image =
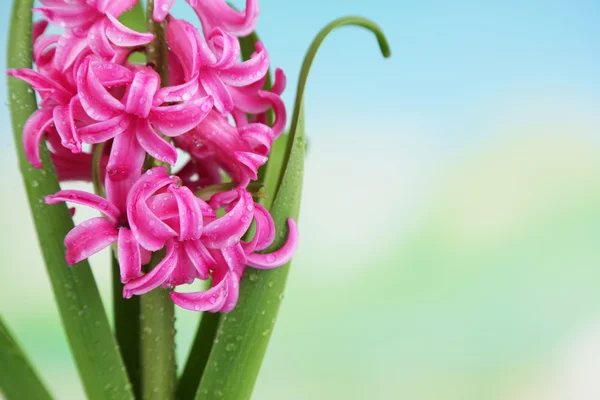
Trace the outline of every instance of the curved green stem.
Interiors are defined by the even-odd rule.
[[[224,316],[217,332],[217,337],[196,395],[196,400],[225,399],[246,400],[250,398],[271,334],[282,298],[290,263],[272,270],[248,270],[241,283],[239,301],[235,309],[229,314]],[[285,243],[288,230],[286,224],[288,217],[297,219],[299,212],[303,173],[305,146],[303,115],[303,92],[310,67],[319,46],[328,33],[337,27],[345,25],[359,25],[372,31],[377,35],[383,54],[389,57],[389,47],[384,36],[376,25],[370,21],[359,17],[347,17],[332,22],[319,33],[310,48],[302,66],[291,129],[281,169],[269,168],[267,173],[274,175],[269,178],[279,182],[272,206],[270,210],[277,230],[277,236],[269,251],[277,249]]]
[[[305,56],[298,81],[298,85],[291,122],[290,131],[292,135],[297,131],[301,110],[305,88],[309,72],[317,52],[325,38],[335,29],[345,26],[355,26],[362,27],[372,32],[376,36],[382,55],[386,58],[391,57],[391,50],[388,42],[381,28],[374,22],[366,18],[355,16],[349,16],[338,18],[327,25],[319,32],[311,44]],[[284,158],[283,165],[287,165],[293,141],[293,135],[289,140]],[[274,192],[277,195],[283,175],[282,174]]]

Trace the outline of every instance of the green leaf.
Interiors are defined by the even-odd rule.
[[[217,334],[218,343],[214,344],[208,363],[196,395],[196,400],[217,399],[227,399],[246,400],[250,398],[274,325],[286,282],[290,264],[271,270],[254,270],[249,268],[242,280],[238,305],[230,314],[223,316]],[[325,27],[314,40],[305,58],[301,71],[290,133],[282,160],[282,172],[279,177],[279,170],[269,167],[267,179],[280,182],[274,190],[275,197],[270,211],[277,230],[276,238],[269,251],[280,248],[286,240],[288,231],[286,220],[290,217],[297,219],[299,214],[304,162],[305,145],[303,109],[303,92],[312,61],[323,39],[335,28],[346,25],[356,25],[364,27],[376,34],[384,56],[389,56],[389,47],[381,30],[371,21],[358,17],[346,17],[335,21]]]
[[[27,119],[36,109],[35,95],[28,84],[10,77],[8,83],[11,117],[19,164],[25,186],[36,231],[61,318],[88,399],[133,399],[131,389],[93,276],[88,263],[84,261],[70,268],[65,261],[64,237],[74,227],[67,208],[64,204],[49,206],[44,205],[44,197],[60,189],[46,146],[40,146],[43,168],[37,169],[31,167],[25,158],[21,145],[22,128]],[[32,64],[32,0],[14,1],[7,58],[9,68],[30,68]]]
[[[40,379],[24,353],[9,331],[0,317],[0,391],[7,400],[31,399],[42,400],[51,400],[52,397]]]

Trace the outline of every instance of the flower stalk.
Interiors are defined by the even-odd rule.
[[[175,314],[174,305],[170,298],[170,290],[154,290],[139,298],[140,310],[140,328],[142,399],[147,400],[169,400],[174,399],[176,386],[175,331]],[[165,28],[165,21],[157,21],[153,18],[155,5],[155,0],[148,0],[146,14],[147,30],[154,35],[154,39],[146,46],[146,55],[147,65],[152,67],[160,76],[160,86],[165,87],[169,85],[168,56]],[[165,251],[158,251],[153,254],[150,264],[144,267],[146,274],[159,264],[165,255]],[[148,155],[146,160],[153,166],[165,165],[170,170],[169,165]]]

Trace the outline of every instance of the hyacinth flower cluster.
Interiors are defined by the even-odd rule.
[[[358,26],[374,33],[383,56],[390,57],[390,49],[382,30],[371,20],[351,16],[333,20],[316,35],[301,65],[293,111],[288,115],[281,96],[286,87],[286,76],[279,68],[271,72],[269,53],[255,31],[259,10],[257,0],[246,0],[240,11],[222,0],[111,0],[14,0],[7,54],[10,110],[19,165],[44,262],[57,307],[86,396],[91,399],[201,400],[216,399],[250,400],[284,293],[291,258],[298,245],[297,219],[300,211],[306,143],[304,128],[304,90],[311,65],[320,46],[329,33],[342,26]],[[52,400],[51,396],[0,317],[0,390],[6,398]],[[180,375],[176,361],[175,306],[198,312],[198,329]],[[87,258],[106,248],[112,253],[113,325],[110,321]],[[81,206],[100,214],[75,225],[71,217]],[[196,14],[190,22],[176,18],[170,13],[174,4]],[[204,282],[202,291],[186,286],[196,281]],[[69,181],[88,182],[71,189]]]
[[[258,18],[257,0],[248,0],[244,11],[236,11],[221,0],[187,0],[197,15],[201,28],[168,14],[174,0],[155,0],[152,18],[165,27],[167,73],[160,74],[151,62],[135,62],[132,54],[145,53],[155,38],[152,33],[136,32],[118,21],[120,16],[135,5],[138,0],[41,0],[42,5],[32,10],[43,18],[33,26],[33,68],[10,69],[7,74],[27,82],[37,93],[40,105],[23,126],[22,147],[31,166],[41,168],[40,145],[47,146],[60,181],[94,181],[95,193],[79,190],[62,190],[45,198],[48,206],[63,202],[93,208],[102,214],[79,224],[64,237],[67,264],[77,263],[106,248],[112,248],[119,262],[124,298],[192,283],[196,280],[211,280],[211,288],[198,292],[172,291],[171,298],[176,305],[194,311],[229,312],[236,306],[241,278],[247,268],[270,269],[289,263],[298,245],[298,229],[293,219],[288,219],[289,234],[284,245],[271,253],[263,253],[275,240],[275,227],[269,211],[255,201],[257,193],[249,188],[267,161],[274,140],[282,134],[286,124],[286,109],[280,97],[286,85],[285,74],[277,69],[273,86],[264,90],[270,62],[266,47],[257,40],[254,54],[242,61],[239,38],[253,32]],[[144,268],[155,253],[163,256],[152,268]],[[63,29],[58,33],[45,33],[50,25]]]

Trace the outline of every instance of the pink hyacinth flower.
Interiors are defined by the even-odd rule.
[[[149,262],[149,253],[140,247],[131,231],[127,226],[126,217],[120,212],[116,206],[107,200],[97,195],[77,190],[63,190],[53,195],[46,196],[45,200],[47,204],[56,204],[62,202],[69,202],[84,205],[100,211],[105,217],[92,218],[79,224],[67,234],[64,241],[66,248],[66,260],[68,264],[73,265],[83,260],[109,246],[117,241],[117,251],[121,277],[121,281],[125,283],[141,275],[141,265]]]
[[[213,210],[203,201],[195,196],[187,187],[178,186],[179,180],[175,177],[169,176],[163,167],[155,167],[144,174],[132,188],[127,200],[127,213],[133,233],[139,243],[148,250],[157,251],[166,245],[166,256],[150,272],[126,284],[123,293],[124,297],[143,294],[159,286],[170,287],[193,282],[195,278],[208,279],[209,270],[215,263],[209,252],[199,239],[202,235],[204,218],[212,219],[216,216]]]
[[[41,0],[43,6],[32,9],[39,12],[54,25],[65,28],[58,41],[54,61],[55,68],[64,70],[68,69],[83,50],[89,48],[96,54],[107,60],[126,60],[129,51],[127,48],[143,45],[152,41],[153,35],[149,33],[139,33],[124,26],[117,19],[123,12],[133,7],[139,0]]]
[[[118,65],[95,60],[89,56],[81,66],[78,72],[78,85],[80,102],[87,114],[97,122],[81,128],[78,133],[84,143],[94,144],[113,139],[107,172],[111,180],[121,180],[140,172],[146,152],[156,159],[174,165],[178,156],[175,147],[161,138],[157,131],[166,136],[173,137],[183,134],[198,125],[211,109],[213,104],[212,97],[192,98],[198,89],[195,81],[176,86],[160,88],[160,76],[150,67],[139,67],[132,71]],[[108,89],[116,85],[126,85],[124,95],[118,100]]]
[[[258,0],[246,0],[245,10],[240,12],[235,10],[223,0],[186,0],[194,9],[202,24],[205,35],[217,28],[219,28],[231,34],[238,36],[246,36],[254,31],[258,19],[259,11],[259,7]]]
[[[296,224],[292,219],[288,219],[289,234],[286,243],[279,249],[274,252],[265,254],[255,253],[269,247],[275,239],[275,228],[271,217],[267,210],[258,204],[253,203],[246,192],[238,189],[232,193],[238,193],[239,198],[237,202],[225,216],[228,220],[223,223],[220,218],[206,225],[203,234],[203,241],[209,249],[216,263],[214,267],[212,287],[206,291],[185,293],[181,292],[175,292],[171,294],[171,299],[180,307],[194,311],[229,312],[235,307],[239,294],[239,283],[247,265],[255,268],[266,269],[274,268],[284,265],[290,261],[298,245],[298,232]],[[245,224],[248,218],[247,211],[251,211],[256,224],[256,232],[250,242],[246,242],[239,239],[239,232],[250,226]],[[219,194],[214,196],[215,203],[213,207],[218,207],[221,199],[226,199],[232,192]],[[215,236],[211,229],[211,224],[215,225],[220,234]],[[227,232],[223,228],[224,223],[230,229],[235,231]]]
[[[170,17],[168,21],[167,32],[167,40],[171,48],[179,55],[178,60],[187,80],[198,76],[201,90],[214,98],[214,104],[216,109],[225,115],[234,109],[234,103],[229,90],[230,87],[242,87],[258,81],[264,77],[269,67],[269,56],[263,46],[257,46],[257,51],[250,60],[239,62],[240,48],[237,38],[219,28],[213,30],[204,39],[190,23]],[[194,51],[181,51],[178,47],[184,47]]]
[[[174,139],[178,146],[194,155],[198,150],[198,144],[202,143],[202,151],[213,156],[220,165],[231,177],[234,182],[238,182],[244,188],[252,180],[256,180],[258,168],[266,162],[273,141],[275,137],[271,128],[263,124],[257,123],[251,123],[239,128],[232,126],[226,118],[213,111],[197,126],[189,132]]]

